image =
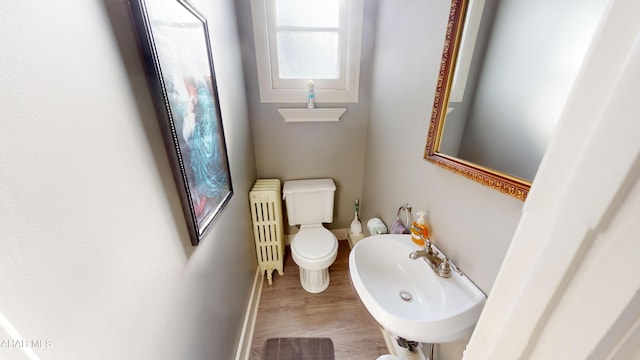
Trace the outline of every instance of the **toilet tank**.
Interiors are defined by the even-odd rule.
[[[283,192],[286,203],[286,210],[289,222],[289,225],[302,225],[324,223],[331,223],[333,220],[333,214],[334,196],[336,188],[335,184],[332,179],[306,179],[304,180],[293,180],[284,182]]]

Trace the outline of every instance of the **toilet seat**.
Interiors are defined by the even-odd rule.
[[[338,244],[337,239],[333,233],[320,225],[311,227],[301,227],[300,231],[294,236],[291,242],[291,250],[294,262],[305,269],[312,270],[321,270],[330,266],[337,256]]]

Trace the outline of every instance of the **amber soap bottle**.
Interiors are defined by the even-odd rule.
[[[416,213],[417,219],[412,223],[411,232],[411,238],[414,243],[419,246],[423,247],[427,244],[423,238],[427,239],[429,235],[429,228],[426,221],[425,217],[427,212],[419,211],[421,212]],[[419,236],[422,235],[422,238]]]

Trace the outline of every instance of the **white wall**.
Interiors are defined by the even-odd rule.
[[[414,211],[427,210],[435,241],[486,293],[490,290],[520,217],[522,202],[431,164],[422,159],[448,15],[450,2],[445,0],[411,1],[381,0],[379,4],[370,116],[368,131],[362,208],[363,220],[378,215],[389,225],[394,221],[397,208],[408,201],[413,205]],[[464,343],[440,345],[440,359],[460,359]]]
[[[398,206],[408,202],[412,204],[414,211],[427,210],[434,238],[485,291],[489,291],[519,218],[522,202],[431,164],[422,159],[423,154],[449,7],[448,0],[398,2],[381,0],[378,21],[371,114],[369,128],[363,202],[363,217],[381,216],[388,225],[394,220]]]
[[[13,328],[26,340],[50,340],[51,347],[31,349],[43,359],[228,359],[233,357],[256,265],[248,217],[247,193],[255,177],[255,164],[249,126],[233,4],[232,0],[194,3],[208,15],[235,195],[201,246],[192,249],[129,19],[126,0],[72,2],[3,2],[0,6],[0,64],[0,102],[2,110],[0,140],[0,312],[8,321],[0,332],[3,340]],[[19,348],[0,348],[0,358],[24,358]]]
[[[366,130],[369,118],[369,107],[373,43],[375,32],[375,15],[377,0],[365,0],[359,99],[355,104],[316,103],[316,107],[346,107],[347,110],[338,123],[285,123],[277,108],[305,107],[305,103],[289,104],[261,103],[259,97],[254,41],[251,18],[250,1],[235,1],[239,18],[239,29],[244,58],[248,102],[257,163],[257,173],[259,178],[279,178],[284,181],[294,179],[328,177],[333,178],[337,185],[333,223],[327,225],[331,229],[348,227],[353,217],[354,200],[362,196],[366,139]]]

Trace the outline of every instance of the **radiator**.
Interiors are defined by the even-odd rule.
[[[257,179],[249,194],[251,211],[258,264],[262,273],[266,272],[269,285],[272,285],[272,274],[275,269],[279,275],[283,275],[283,261],[284,237],[281,188],[279,179]]]

